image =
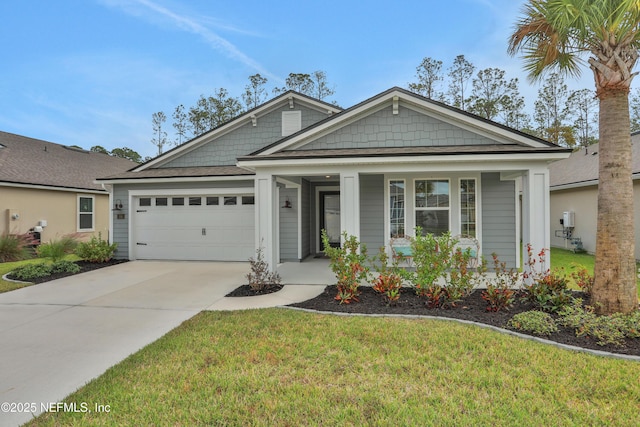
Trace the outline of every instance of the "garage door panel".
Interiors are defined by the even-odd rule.
[[[134,249],[137,259],[209,260],[232,261],[244,261],[255,255],[254,232],[255,213],[253,205],[185,206],[152,206],[140,207],[135,213],[134,230],[135,240]]]

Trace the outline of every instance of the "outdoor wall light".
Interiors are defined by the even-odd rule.
[[[287,197],[284,204],[283,208],[292,208],[292,206],[291,202],[288,197]]]
[[[123,205],[120,199],[117,199],[115,202],[114,209],[112,210],[121,210],[123,207]]]

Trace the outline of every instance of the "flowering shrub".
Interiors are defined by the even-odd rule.
[[[98,236],[92,236],[88,242],[80,242],[75,249],[75,254],[86,261],[98,263],[108,262],[113,256],[117,248],[117,243],[110,244],[108,241],[102,239],[100,232]]]
[[[497,312],[503,309],[507,309],[512,306],[516,298],[514,290],[518,283],[520,275],[517,270],[512,268],[507,270],[506,266],[506,262],[501,262],[498,257],[495,251],[492,255],[496,280],[488,283],[485,291],[482,292],[482,297],[487,303],[487,311]],[[486,269],[486,265],[482,268]],[[483,260],[485,264],[487,263]]]
[[[557,312],[569,304],[573,299],[563,270],[552,271],[546,267],[546,255],[547,249],[543,249],[539,252],[537,261],[533,258],[531,245],[527,244],[528,261],[529,271],[524,273],[523,277],[531,279],[531,283],[525,286],[526,293],[524,299],[532,303],[535,307],[548,312]],[[536,261],[542,267],[537,270],[535,269]]]
[[[372,286],[375,291],[381,294],[386,298],[388,305],[394,304],[399,298],[402,285],[404,271],[398,267],[398,260],[394,258],[390,268],[388,264],[389,257],[384,247],[381,247],[377,256],[374,260],[379,260],[380,264],[376,266],[374,266],[379,273],[378,277],[372,282]]]
[[[366,246],[358,242],[356,236],[348,236],[346,232],[343,233],[344,243],[341,248],[331,248],[327,232],[322,229],[322,239],[324,246],[325,253],[330,259],[330,265],[332,270],[336,276],[337,282],[338,293],[335,298],[342,303],[348,304],[354,301],[358,302],[359,289],[360,281],[367,280],[368,274],[368,269],[366,266],[367,255],[366,254]]]
[[[574,263],[573,262],[572,267],[576,270],[571,273],[572,280],[573,279],[578,287],[588,296],[592,295],[591,294],[594,281],[594,277],[584,266]]]

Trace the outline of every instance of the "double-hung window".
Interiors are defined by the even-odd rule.
[[[419,179],[414,181],[415,209],[415,227],[421,227],[423,234],[441,235],[450,229],[450,184],[448,179]]]
[[[78,196],[78,218],[77,222],[78,226],[78,231],[94,231],[94,196]]]

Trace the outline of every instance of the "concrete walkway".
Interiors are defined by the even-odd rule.
[[[240,298],[224,298],[226,294],[246,282],[245,275],[249,270],[248,263],[175,262],[135,261],[0,294],[0,403],[18,404],[35,403],[36,414],[41,412],[42,405],[59,402],[74,391],[128,356],[156,340],[186,320],[203,310],[235,310],[278,306],[311,299],[323,291],[325,284],[303,285],[288,285],[278,293],[256,297]],[[0,426],[16,426],[32,418],[31,410],[8,413],[4,404],[0,413]]]

